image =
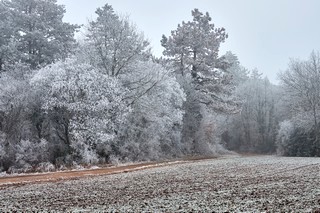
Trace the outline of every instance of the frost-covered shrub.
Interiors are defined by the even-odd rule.
[[[292,122],[288,120],[286,120],[280,123],[280,129],[279,129],[276,141],[277,147],[277,154],[282,155],[284,155],[286,150],[285,150],[287,145],[289,144],[291,135],[293,134],[294,130],[294,126]]]
[[[225,128],[224,127],[225,117],[216,113],[214,113],[210,112],[203,107],[201,111],[202,117],[203,117],[200,123],[200,127],[196,133],[196,139],[197,139],[194,143],[194,148],[197,153],[205,155],[217,155],[221,154],[226,153],[226,149],[222,146],[221,141],[221,136]]]
[[[119,156],[111,155],[109,158],[109,162],[114,165],[118,165],[121,164],[121,161]]]
[[[34,171],[34,167],[28,163],[27,163],[23,161],[21,162],[20,162],[15,165],[10,167],[7,172],[11,174],[15,174],[22,173],[32,172]]]
[[[17,168],[18,167],[24,167],[24,165],[36,165],[40,163],[48,160],[48,156],[49,150],[48,142],[44,139],[39,140],[41,141],[22,140],[17,144],[15,148],[16,148],[15,160]]]
[[[309,157],[320,156],[319,138],[317,140],[315,129],[314,127],[311,128],[306,125],[304,129],[301,124],[296,119],[289,121],[285,121],[280,124],[280,129],[277,138],[277,148],[278,154],[286,156],[294,156]]]
[[[84,142],[79,141],[75,141],[72,145],[72,147],[75,151],[74,155],[80,157],[80,160],[77,161],[84,164],[94,164],[98,163],[99,159],[98,158],[97,151],[95,150]]]
[[[80,164],[78,164],[78,163],[74,161],[72,164],[71,168],[74,169],[79,170],[83,170],[84,168],[84,166]]]
[[[36,167],[35,171],[38,172],[51,172],[55,171],[55,167],[52,163],[48,162],[43,162],[39,163]]]

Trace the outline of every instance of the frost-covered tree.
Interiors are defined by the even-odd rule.
[[[39,104],[39,98],[29,84],[27,79],[21,78],[11,74],[27,72],[25,73],[29,73],[28,68],[24,66],[20,67],[17,67],[9,73],[2,73],[0,80],[1,89],[0,90],[0,132],[3,132],[5,136],[3,139],[4,147],[6,153],[6,157],[3,162],[3,166],[6,170],[13,165],[18,163],[16,160],[17,147],[21,141],[28,141],[36,146],[36,144],[40,143],[41,137],[38,128],[38,119],[40,115],[37,110],[41,107]]]
[[[307,117],[299,116],[289,119],[291,120],[286,120],[280,123],[280,128],[278,134],[276,143],[277,145],[277,154],[287,156],[301,156],[305,157],[316,156],[320,156],[318,150],[314,141],[316,141],[316,137],[314,128],[312,128],[313,124],[307,120]]]
[[[36,146],[44,136],[43,125],[45,118],[41,109],[41,103],[35,89],[30,86],[29,79],[32,74],[31,68],[33,69],[41,67],[68,56],[72,49],[75,43],[73,36],[77,26],[64,23],[62,19],[65,12],[64,7],[57,4],[56,0],[2,0],[0,3],[0,39],[0,89],[1,102],[0,117],[0,131],[4,132],[6,136],[4,141],[6,150],[5,169],[18,162],[14,161],[20,141],[28,141],[36,150]],[[53,157],[48,154],[48,158]]]
[[[304,112],[308,111],[311,115],[317,132],[319,132],[319,124],[320,92],[320,56],[318,52],[312,52],[309,59],[305,61],[291,59],[288,70],[279,74],[280,79],[283,85],[287,95],[293,100],[291,110],[294,110],[296,112]]]
[[[243,83],[247,80],[249,79],[249,70],[248,70],[240,64],[240,62],[235,54],[230,51],[227,51],[223,56],[225,62],[230,65],[227,70],[232,76],[233,81],[236,86],[238,86]]]
[[[182,106],[185,99],[185,94],[176,80],[169,72],[161,66],[152,62],[140,62],[135,66],[135,70],[132,74],[127,76],[127,86],[131,92],[129,92],[127,97],[132,108],[132,112],[129,116],[127,124],[122,129],[119,144],[119,154],[123,159],[132,160],[154,160],[166,157],[180,156],[182,150],[181,143],[181,130],[183,113]]]
[[[17,48],[16,46],[17,44],[14,40],[15,35],[14,28],[12,25],[12,22],[10,14],[11,13],[8,6],[5,1],[0,1],[0,73],[7,68],[5,66],[9,64],[13,64],[16,59],[15,59]]]
[[[285,155],[287,151],[287,146],[289,143],[290,138],[294,131],[294,126],[291,121],[286,120],[282,122],[281,122],[279,126],[280,126],[277,137],[277,154],[281,155]]]
[[[18,141],[22,138],[26,137],[23,132],[25,124],[28,126],[25,122],[25,116],[27,116],[29,110],[29,106],[28,93],[30,92],[30,88],[27,83],[27,82],[13,78],[12,76],[6,75],[3,74],[0,79],[0,83],[1,87],[0,92],[0,101],[1,123],[1,129],[7,136],[10,142]]]
[[[224,28],[216,28],[214,24],[211,22],[212,20],[208,13],[204,14],[197,9],[192,10],[193,21],[184,22],[178,25],[177,29],[171,32],[171,36],[167,37],[163,35],[161,42],[162,45],[165,49],[163,54],[173,60],[176,68],[182,76],[191,72],[193,78],[197,78],[198,73],[207,72],[214,72],[215,68],[219,67],[219,57],[218,53],[220,45],[228,37]]]
[[[227,36],[224,28],[216,28],[212,21],[208,13],[204,14],[197,9],[192,10],[193,20],[178,25],[177,29],[172,31],[169,37],[163,36],[161,43],[165,49],[163,53],[173,65],[178,80],[181,84],[187,95],[187,100],[184,106],[185,111],[183,131],[183,140],[186,145],[186,152],[202,152],[196,147],[201,147],[201,142],[196,136],[199,131],[205,131],[200,126],[202,119],[208,115],[202,114],[209,111],[201,108],[207,108],[217,112],[232,112],[236,111],[237,107],[234,101],[230,97],[233,87],[231,75],[225,71],[229,65],[224,59],[219,57],[219,50],[220,44],[224,42]]]
[[[4,167],[4,162],[7,156],[7,154],[5,148],[5,139],[6,135],[1,131],[0,132],[0,172],[1,172],[6,169]]]
[[[36,142],[28,140],[22,140],[17,143],[15,153],[15,164],[13,168],[18,168],[20,167],[26,170],[32,170],[32,166],[40,164],[41,162],[45,162],[48,161],[50,155],[49,154],[49,147],[48,143],[45,139],[39,140],[41,141]]]
[[[267,78],[262,79],[257,70],[254,70],[250,78],[238,86],[236,93],[242,102],[242,106],[241,113],[233,117],[231,124],[233,126],[230,132],[231,140],[233,141],[230,145],[235,147],[231,147],[243,151],[250,151],[268,153],[272,153],[275,148],[275,140],[277,125],[278,125],[277,112],[275,108],[275,103],[279,96],[278,97],[277,87],[270,83]]]
[[[90,65],[82,63],[74,59],[70,59],[65,62],[58,62],[48,67],[43,68],[35,75],[31,81],[34,87],[43,89],[43,107],[49,114],[58,110],[62,110],[67,122],[68,134],[69,138],[67,141],[71,144],[68,144],[73,151],[73,155],[81,157],[82,161],[89,163],[94,163],[94,155],[99,155],[103,157],[108,157],[112,151],[111,144],[117,133],[119,127],[122,123],[128,110],[127,106],[123,100],[125,90],[116,78],[112,78],[103,74]]]
[[[144,37],[128,19],[117,14],[110,5],[106,4],[103,8],[98,8],[96,12],[97,16],[96,20],[90,22],[86,34],[86,38],[82,43],[77,56],[81,60],[86,61],[97,68],[103,73],[113,78],[117,78],[127,90],[123,94],[123,101],[127,106],[131,108],[126,124],[121,127],[118,133],[117,143],[111,147],[114,150],[112,159],[119,158],[122,160],[143,160],[158,159],[167,156],[172,156],[179,145],[180,141],[181,121],[182,114],[181,105],[184,99],[184,93],[174,77],[162,66],[151,61],[151,55],[149,49],[149,43]]]
[[[14,60],[29,64],[32,68],[36,68],[39,66],[43,66],[54,62],[54,61],[68,57],[75,43],[74,36],[74,32],[77,30],[78,26],[63,22],[63,17],[65,10],[62,5],[58,5],[56,0],[3,0],[0,4],[0,8],[3,12],[0,14],[5,14],[6,19],[1,19],[1,26],[10,26],[10,31],[1,31],[1,38],[10,38],[12,41],[9,46],[7,43],[3,48],[9,48],[14,46],[20,54]],[[6,61],[2,61],[4,64]]]
[[[312,142],[311,144],[313,151],[309,152],[311,156],[320,155],[320,127],[319,122],[320,100],[320,57],[319,52],[313,51],[308,60],[304,60],[292,59],[287,70],[279,74],[282,85],[285,91],[284,95],[289,103],[287,106],[287,110],[291,112],[292,122],[294,122],[295,126],[299,126],[300,131],[305,131],[304,134],[307,134],[309,139],[312,138]],[[299,140],[302,147],[308,141],[307,139]],[[308,124],[305,120],[312,121],[312,125]],[[303,117],[308,119],[298,119]]]
[[[131,24],[128,18],[122,17],[115,13],[111,5],[106,4],[105,6],[96,10],[97,18],[96,20],[90,22],[86,35],[88,43],[84,45],[85,51],[92,50],[91,55],[87,55],[91,63],[104,70],[105,74],[112,76],[117,76],[124,73],[128,68],[131,65],[138,59],[142,57],[142,55],[149,54],[149,42],[144,38],[143,34],[139,32],[133,24]]]

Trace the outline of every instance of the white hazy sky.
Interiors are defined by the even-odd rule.
[[[171,31],[176,28],[179,22],[192,20],[191,10],[197,8],[203,12],[209,12],[214,24],[218,27],[225,27],[230,37],[221,45],[220,55],[230,50],[237,55],[242,65],[250,69],[257,68],[262,72],[267,75],[272,82],[276,83],[278,70],[285,70],[290,58],[297,58],[306,59],[313,50],[320,50],[320,0],[58,0],[58,4],[62,4],[66,6],[65,21],[78,24],[86,24],[88,19],[95,19],[95,9],[103,6],[107,3],[113,6],[114,10],[121,14],[130,15],[130,18],[152,43],[154,55],[160,56],[162,52],[160,41],[162,34],[169,35]]]

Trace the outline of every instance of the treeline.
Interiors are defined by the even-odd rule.
[[[59,169],[80,164],[113,163],[119,162],[166,159],[190,155],[213,155],[225,153],[226,149],[245,152],[274,153],[277,149],[280,154],[289,155],[319,156],[317,103],[306,106],[301,104],[314,103],[316,93],[309,101],[310,92],[316,85],[303,78],[306,87],[297,86],[295,67],[301,65],[301,69],[312,69],[306,65],[312,61],[303,62],[293,61],[287,72],[280,75],[283,83],[282,87],[273,85],[256,70],[250,72],[242,66],[236,56],[230,52],[219,56],[219,47],[228,37],[225,29],[215,27],[208,13],[203,13],[196,9],[192,11],[192,21],[183,22],[168,36],[163,36],[161,43],[164,48],[163,57],[157,58],[151,54],[151,49],[148,41],[127,18],[118,15],[109,4],[96,10],[97,18],[86,25],[83,39],[76,41],[73,36],[81,27],[63,22],[64,7],[57,4],[56,0],[1,0],[0,5],[0,170],[12,172],[52,169]],[[309,81],[319,78],[319,60],[314,62],[315,74]],[[300,118],[306,115],[310,116],[304,120]],[[310,117],[315,122],[307,122]],[[314,53],[313,58],[320,57]]]

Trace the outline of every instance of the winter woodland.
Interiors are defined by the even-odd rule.
[[[147,161],[198,155],[203,156],[211,156],[226,153],[230,151],[255,153],[274,154],[289,156],[320,156],[320,56],[318,52],[310,50],[311,54],[308,59],[291,59],[287,69],[279,74],[281,85],[274,85],[256,69],[249,70],[242,66],[236,55],[230,51],[224,54],[219,53],[219,46],[228,40],[227,30],[214,24],[209,14],[195,9],[191,11],[190,20],[183,21],[168,35],[163,35],[160,42],[164,49],[162,57],[154,57],[148,40],[128,18],[119,14],[108,4],[96,10],[97,18],[83,26],[84,37],[76,40],[74,34],[80,30],[81,26],[66,23],[62,20],[66,9],[55,0],[0,0],[0,171],[13,172],[26,172],[49,166],[56,169],[61,169],[80,164],[85,165],[108,163]]]

